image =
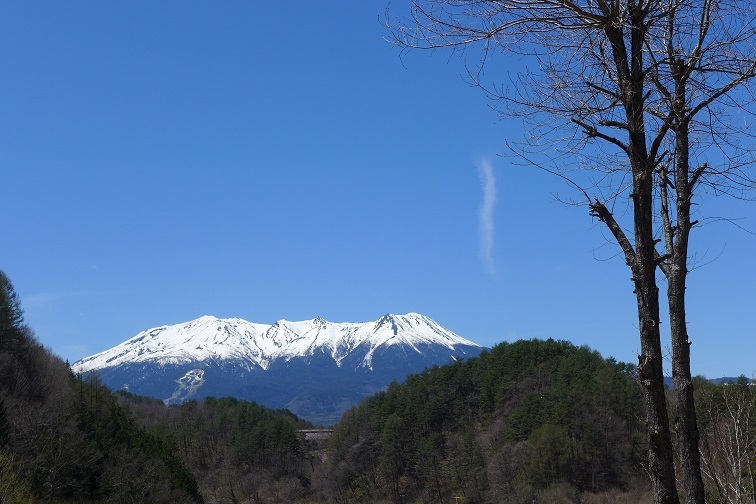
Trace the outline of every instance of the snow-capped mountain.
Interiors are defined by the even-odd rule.
[[[269,407],[288,408],[304,418],[323,423],[333,423],[348,407],[396,380],[435,364],[443,364],[480,353],[483,347],[461,337],[417,312],[404,315],[385,315],[375,322],[359,323],[333,323],[320,318],[297,322],[281,320],[271,325],[253,323],[237,318],[222,319],[207,316],[185,323],[148,329],[113,348],[78,361],[72,367],[75,372],[84,374],[95,371],[109,387],[157,397],[171,403],[212,395],[254,400]]]

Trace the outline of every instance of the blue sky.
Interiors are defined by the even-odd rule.
[[[42,343],[70,362],[111,347],[147,328],[187,321],[207,314],[266,323],[322,317],[335,322],[373,321],[386,313],[421,312],[463,336],[488,346],[521,338],[562,338],[632,363],[639,349],[630,275],[604,230],[582,210],[555,202],[554,194],[570,194],[562,181],[537,170],[511,164],[503,144],[523,137],[519,121],[499,119],[482,92],[464,81],[465,67],[457,54],[420,52],[401,55],[385,38],[385,3],[336,0],[324,3],[289,1],[285,9],[275,2],[125,2],[7,3],[0,17],[0,212],[4,215],[0,264],[20,294],[27,320]],[[691,274],[688,291],[694,373],[710,376],[755,374],[754,254],[756,237],[726,223],[713,223],[693,232],[693,245],[702,265]],[[753,206],[706,199],[711,214],[742,218],[739,224],[756,230]],[[520,62],[500,57],[488,74],[505,73]]]

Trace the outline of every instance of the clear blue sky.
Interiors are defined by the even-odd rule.
[[[555,202],[552,193],[570,194],[563,182],[540,171],[512,165],[502,154],[505,140],[517,140],[524,132],[518,121],[500,121],[481,92],[465,83],[463,61],[451,54],[419,52],[403,56],[384,39],[385,3],[337,0],[329,2],[146,2],[13,2],[3,5],[0,20],[0,207],[3,217],[0,267],[9,275],[21,297],[27,320],[42,343],[70,362],[111,347],[145,329],[211,315],[268,323],[322,317],[335,322],[373,321],[385,313],[421,312],[465,337],[488,346],[525,337],[566,339],[625,361],[635,362],[639,347],[630,274],[600,226],[584,211]],[[711,377],[755,373],[756,353],[754,294],[756,237],[722,222],[694,231],[693,246],[706,265],[692,272],[689,283],[689,318],[694,372]],[[714,213],[744,218],[739,224],[756,229],[756,207],[721,201],[708,207]],[[500,58],[488,73],[504,72],[518,63]]]

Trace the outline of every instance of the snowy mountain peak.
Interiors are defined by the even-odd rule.
[[[444,328],[428,317],[415,313],[403,315],[386,314],[375,322],[359,323],[334,323],[321,318],[296,322],[280,320],[271,325],[252,323],[239,318],[223,319],[207,315],[184,323],[162,326],[146,330],[113,348],[78,361],[72,366],[74,371],[84,373],[92,370],[115,367],[127,364],[146,363],[173,365],[204,361],[228,361],[244,362],[247,367],[267,369],[273,361],[312,356],[320,352],[329,356],[340,366],[346,357],[357,353],[361,358],[359,366],[372,368],[372,360],[377,350],[400,344],[421,354],[423,345],[443,346],[453,353],[456,346],[481,347]]]
[[[388,328],[396,334],[397,330],[396,322],[394,318],[391,314],[387,314],[382,317],[377,321],[376,320],[375,327],[377,331],[381,328]]]
[[[210,396],[221,397],[230,396],[254,401],[272,408],[287,408],[302,417],[323,425],[335,424],[343,412],[366,397],[384,388],[393,381],[399,381],[430,366],[446,364],[458,359],[479,355],[483,348],[444,328],[431,319],[416,313],[403,315],[387,314],[375,321],[363,323],[332,323],[320,317],[302,321],[279,320],[273,324],[257,324],[238,318],[219,318],[207,315],[187,322],[148,329],[115,347],[79,361],[72,366],[74,371],[84,374],[95,370],[107,386],[161,399],[168,405]]]

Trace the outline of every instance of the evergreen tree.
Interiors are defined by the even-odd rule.
[[[23,313],[18,296],[14,289],[13,284],[4,272],[0,269],[0,350],[16,349],[20,346],[23,340],[24,327],[23,322]]]

